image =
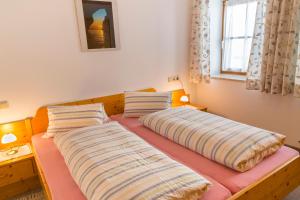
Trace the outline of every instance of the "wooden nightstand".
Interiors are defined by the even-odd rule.
[[[186,105],[186,106],[194,108],[200,111],[202,111],[207,112],[208,110],[208,108],[204,106],[201,106],[193,104],[190,104]]]
[[[34,159],[32,151],[18,157],[0,162],[0,200],[4,200],[28,191],[36,189],[40,187],[38,176]],[[3,151],[2,154],[3,156]]]

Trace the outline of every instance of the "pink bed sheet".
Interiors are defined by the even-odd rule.
[[[74,181],[64,161],[64,159],[57,148],[52,139],[44,139],[40,137],[44,134],[40,134],[32,137],[32,143],[36,151],[36,156],[44,173],[45,178],[49,187],[53,200],[87,200],[83,194],[80,189]],[[210,182],[211,180],[212,185],[208,192],[205,193],[201,200],[223,200],[228,199],[231,195],[230,191],[216,181],[209,177],[205,176]]]
[[[249,171],[243,173],[237,172],[233,170],[215,162],[208,159],[200,155],[165,138],[145,127],[139,122],[137,118],[125,118],[120,115],[111,116],[111,119],[117,121],[124,126],[125,126],[133,132],[134,132],[149,143],[159,149],[163,152],[171,156],[176,160],[182,163],[203,175],[207,175],[223,185],[230,190],[232,194],[234,194],[265,176],[288,161],[298,156],[299,152],[295,150],[285,146],[281,148],[278,152],[271,156],[267,158],[262,162],[254,168]]]
[[[65,200],[69,199],[76,200],[85,200],[85,197],[77,185],[74,181],[64,161],[64,159],[57,148],[52,139],[46,139],[42,138],[42,134],[32,136],[32,145],[34,146],[36,153],[36,158],[39,162],[50,190],[51,194],[53,200]]]

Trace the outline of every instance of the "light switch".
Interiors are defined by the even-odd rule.
[[[168,82],[171,82],[180,81],[180,79],[179,75],[176,75],[168,77]]]
[[[0,101],[0,109],[5,109],[9,107],[8,101]]]

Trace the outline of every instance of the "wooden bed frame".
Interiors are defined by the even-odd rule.
[[[296,157],[270,173],[261,179],[245,188],[231,197],[230,196],[229,200],[276,200],[283,199],[286,195],[292,191],[298,186],[300,185],[300,157]],[[61,104],[57,105],[79,105],[97,103],[103,103],[106,111],[109,116],[123,113],[124,109],[124,96],[125,95],[121,94],[114,95],[96,98]],[[37,112],[35,117],[31,119],[31,123],[33,135],[41,133],[46,132],[48,125],[47,107],[41,107]],[[52,200],[51,194],[49,188],[39,161],[35,155],[35,158],[39,174],[40,179],[47,199]],[[172,91],[172,95],[173,107],[177,106],[182,105],[180,101],[180,97],[185,94],[184,90],[178,90]],[[141,90],[142,91],[152,92],[157,90],[150,88],[149,89]],[[36,156],[35,149],[33,150],[33,151]]]

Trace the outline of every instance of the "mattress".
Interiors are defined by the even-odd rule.
[[[54,145],[53,139],[45,139],[41,138],[43,134],[39,134],[32,137],[32,144],[35,149],[35,156],[38,161],[43,172],[51,194],[53,200],[64,200],[68,199],[77,200],[85,200],[85,197],[73,179],[63,158],[55,144]],[[222,185],[213,179],[207,176],[203,176],[212,183],[211,187],[203,196],[200,200],[224,200],[230,197],[231,195],[230,191]],[[194,171],[199,172],[198,169]]]
[[[254,168],[248,171],[243,173],[237,172],[233,170],[215,162],[208,159],[200,155],[157,134],[145,127],[139,122],[137,118],[125,118],[120,115],[111,116],[111,120],[116,120],[141,137],[149,143],[159,149],[163,152],[173,157],[177,161],[182,163],[203,175],[206,175],[212,178],[230,190],[232,194],[236,193],[267,175],[271,172],[284,164],[290,160],[298,156],[299,152],[295,150],[285,146],[280,149],[273,155],[267,158],[259,164]]]

